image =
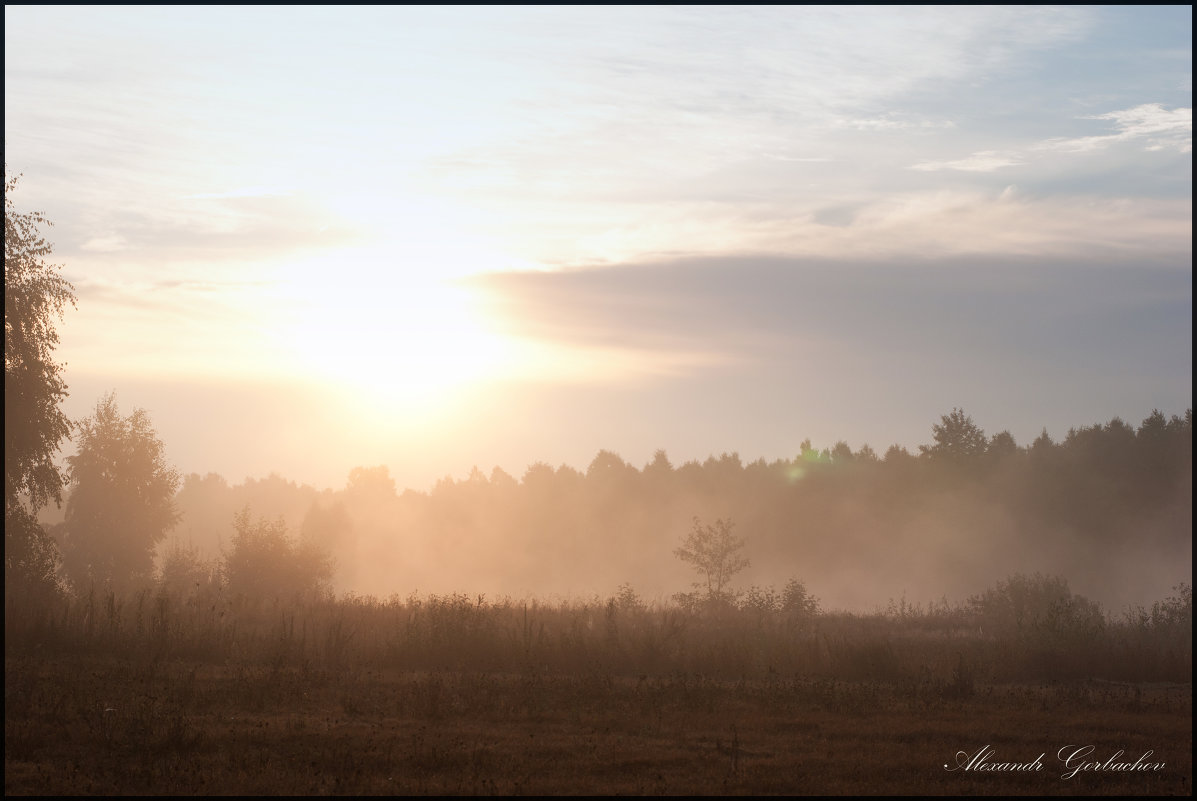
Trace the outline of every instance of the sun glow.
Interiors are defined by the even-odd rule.
[[[287,321],[281,343],[294,370],[313,381],[349,395],[361,411],[427,421],[471,385],[490,379],[502,378],[519,369],[516,345],[491,329],[480,309],[478,299],[469,288],[447,279],[415,277],[381,269],[343,269],[325,263],[320,271],[333,280],[295,280],[286,283]]]

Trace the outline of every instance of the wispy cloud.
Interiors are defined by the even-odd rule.
[[[859,130],[866,131],[896,131],[925,130],[947,130],[957,127],[952,120],[916,119],[891,113],[880,117],[868,118],[857,118],[841,120],[839,124]]]
[[[827,163],[834,160],[826,157],[806,157],[794,156],[778,153],[765,153],[763,158],[779,161],[802,163]]]
[[[205,194],[176,199],[164,198],[156,208],[143,203],[111,208],[97,208],[56,243],[58,252],[71,260],[120,259],[127,263],[131,259],[145,265],[167,261],[174,263],[224,259],[265,259],[349,244],[361,236],[356,225],[309,198],[285,193],[239,191],[224,193]]]
[[[295,194],[294,190],[266,187],[242,187],[221,192],[196,193],[182,196],[186,200],[216,200],[263,197],[275,197],[291,195]]]
[[[930,172],[948,170],[987,173],[1008,167],[1019,166],[1039,158],[1046,152],[1064,152],[1080,154],[1096,153],[1118,143],[1141,142],[1145,151],[1175,150],[1180,153],[1190,153],[1192,146],[1192,108],[1166,109],[1161,103],[1150,103],[1102,114],[1086,116],[1080,119],[1111,121],[1117,129],[1116,133],[1069,138],[1059,137],[1040,141],[1030,146],[1026,152],[988,150],[976,152],[966,158],[954,160],[926,160],[912,165],[909,169]]]
[[[1106,252],[1135,255],[1148,261],[1188,265],[1192,234],[1192,206],[1190,198],[1124,198],[1069,194],[1039,195],[1031,191],[1009,192],[1003,186],[983,189],[960,188],[897,192],[878,197],[865,194],[840,203],[822,203],[805,197],[717,203],[701,200],[658,205],[605,205],[588,219],[563,227],[546,225],[547,214],[527,229],[512,228],[513,236],[539,235],[537,260],[559,265],[634,262],[638,259],[671,256],[713,256],[731,251],[797,255],[820,258],[898,257],[912,259],[951,254],[1039,254],[1045,257],[1098,256]]]
[[[1182,153],[1190,153],[1192,149],[1192,108],[1166,109],[1161,103],[1149,103],[1130,108],[1082,118],[1111,121],[1117,129],[1116,133],[1070,138],[1052,138],[1039,143],[1036,147],[1041,150],[1086,153],[1098,151],[1116,143],[1143,140],[1144,150],[1175,149]]]
[[[532,99],[521,102],[538,124],[512,135],[454,151],[424,165],[429,184],[447,192],[516,193],[518,203],[539,195],[573,203],[615,196],[680,200],[694,196],[689,182],[697,171],[730,173],[749,151],[772,161],[816,164],[823,160],[850,165],[885,149],[874,145],[916,135],[930,148],[960,125],[943,112],[912,108],[909,97],[948,94],[999,81],[1003,73],[1045,49],[1075,40],[1093,23],[1090,9],[1012,9],[972,7],[950,10],[908,8],[857,10],[828,8],[728,10],[658,9],[596,16],[594,37],[563,52],[559,41],[542,42],[556,68]],[[610,47],[601,32],[630,23],[634,16],[638,33],[623,47]],[[526,51],[543,60],[547,53],[539,47]],[[510,206],[511,196],[496,201]],[[738,43],[752,41],[747,52]]]
[[[158,314],[160,324],[169,324],[172,319],[205,317],[215,319],[229,319],[244,312],[246,295],[260,296],[262,292],[273,285],[271,281],[203,280],[175,279],[131,282],[106,279],[85,278],[72,280],[76,294],[86,307],[100,314],[122,314],[128,311],[137,310]]]
[[[84,242],[79,246],[81,250],[89,252],[104,253],[108,253],[119,252],[127,248],[128,242],[124,237],[117,234],[110,234],[93,237]]]
[[[955,170],[969,172],[991,172],[1005,167],[1016,166],[1024,163],[1012,154],[989,150],[977,152],[966,158],[952,161],[926,161],[915,164],[910,169],[924,171]]]

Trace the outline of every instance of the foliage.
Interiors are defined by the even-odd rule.
[[[248,506],[234,516],[235,533],[231,551],[225,555],[223,569],[229,592],[235,597],[244,597],[252,602],[270,599],[290,600],[300,597],[322,596],[329,593],[329,585],[334,569],[332,558],[311,539],[295,540],[288,535],[285,521],[280,518],[273,521],[262,519],[252,522]]]
[[[791,578],[780,593],[772,586],[763,587],[753,584],[739,600],[738,607],[741,612],[754,614],[759,624],[764,618],[781,617],[792,627],[810,625],[821,613],[818,599],[809,594],[804,584],[796,578]]]
[[[1089,599],[1073,594],[1064,577],[1036,575],[1014,574],[977,596],[970,598],[970,604],[982,629],[995,635],[1019,637],[1025,639],[1037,637],[1058,637],[1102,627],[1103,617],[1099,606]]]
[[[5,592],[6,602],[16,597],[29,602],[43,604],[60,594],[62,589],[59,577],[62,558],[54,540],[39,523],[33,513],[19,504],[5,509]]]
[[[60,319],[67,304],[76,303],[72,285],[59,275],[60,266],[45,263],[52,249],[39,232],[39,227],[52,225],[41,212],[17,213],[12,197],[19,176],[10,176],[4,168],[5,417],[4,422],[5,467],[5,593],[23,588],[54,588],[59,556],[53,541],[36,522],[36,513],[51,501],[59,504],[65,480],[53,460],[61,442],[69,436],[71,425],[59,406],[67,394],[62,365],[53,361],[53,352],[59,341],[54,318]]]
[[[300,528],[301,537],[305,540],[321,544],[325,547],[334,547],[350,536],[353,530],[353,524],[344,502],[338,502],[325,507],[315,502],[305,515]]]
[[[613,599],[615,606],[622,611],[627,612],[644,612],[647,608],[647,604],[636,591],[630,583],[625,582],[620,584],[616,595]]]
[[[782,593],[781,606],[782,611],[793,616],[804,618],[816,616],[820,613],[819,599],[808,593],[804,583],[797,579],[789,579]]]
[[[1153,604],[1151,615],[1152,625],[1159,627],[1172,627],[1182,631],[1188,631],[1190,638],[1192,627],[1193,589],[1190,583],[1182,583],[1173,588],[1175,594]]]
[[[1173,594],[1162,600],[1154,602],[1149,610],[1139,607],[1127,611],[1124,616],[1128,625],[1135,627],[1141,631],[1156,633],[1168,637],[1176,647],[1183,647],[1191,652],[1192,640],[1192,584],[1185,582],[1173,587]]]
[[[396,491],[396,486],[394,480],[389,474],[389,469],[384,465],[373,467],[356,467],[351,470],[348,479],[347,492],[351,495],[364,496],[378,498],[394,498]]]
[[[932,426],[934,445],[928,446],[920,446],[920,451],[931,459],[956,464],[966,464],[974,462],[986,453],[987,440],[984,432],[960,409],[954,408],[951,413],[941,417],[941,422]]]
[[[92,583],[123,588],[147,581],[152,577],[154,549],[178,519],[173,498],[180,481],[179,473],[166,463],[163,443],[156,435],[147,412],[137,408],[127,417],[121,417],[114,393],[99,400],[93,414],[79,424],[79,451],[68,459],[72,489],[66,508],[64,558],[67,571],[78,590]]]
[[[714,524],[704,524],[695,516],[692,530],[685,538],[681,547],[675,549],[674,553],[678,558],[694,567],[701,578],[692,584],[705,602],[714,605],[731,603],[735,596],[728,589],[732,577],[750,564],[748,559],[740,553],[747,541],[732,534],[733,523],[729,520],[717,519]]]
[[[999,461],[1011,458],[1015,456],[1020,452],[1015,439],[1009,431],[1002,431],[992,437],[987,447],[986,454],[992,461]]]
[[[773,586],[763,587],[754,584],[745,592],[739,603],[739,607],[742,611],[753,612],[760,614],[770,614],[779,611],[781,602]]]
[[[208,594],[219,586],[219,571],[217,565],[202,558],[199,548],[192,544],[184,545],[177,541],[172,543],[163,556],[158,579],[159,589],[172,597],[184,600],[189,600]]]

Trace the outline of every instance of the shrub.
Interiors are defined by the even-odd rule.
[[[234,516],[235,533],[231,552],[225,555],[223,571],[230,593],[235,597],[243,597],[252,601],[271,599],[289,600],[299,596],[318,596],[331,594],[330,583],[334,568],[333,559],[311,540],[295,540],[287,534],[285,521],[281,518],[273,522],[263,519],[251,523],[248,507]]]
[[[806,618],[817,616],[820,612],[819,600],[808,592],[803,582],[797,579],[792,578],[787,583],[783,591],[781,602],[782,611],[792,616]]]
[[[193,545],[184,545],[176,541],[169,547],[164,555],[158,578],[159,589],[171,596],[181,599],[190,599],[209,592],[219,584],[219,567],[214,563],[203,559],[197,547]]]
[[[1071,592],[1065,579],[1059,576],[1047,576],[1037,573],[1032,576],[1015,574],[979,595],[970,598],[969,604],[982,631],[993,636],[1026,638],[1040,632],[1057,635],[1083,630],[1087,631],[1102,628],[1104,621],[1100,608],[1095,602]]]

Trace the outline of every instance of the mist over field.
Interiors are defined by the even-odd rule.
[[[745,463],[734,453],[674,466],[663,451],[641,469],[604,450],[584,469],[535,463],[518,479],[498,468],[440,481],[430,492],[399,490],[386,467],[356,468],[343,489],[318,491],[277,476],[231,484],[217,474],[186,476],[176,499],[182,517],[159,551],[191,547],[201,559],[216,560],[233,544],[233,516],[242,509],[267,520],[283,519],[291,533],[325,547],[337,564],[331,583],[336,592],[378,596],[464,592],[499,596],[584,599],[610,596],[625,582],[645,597],[662,601],[689,589],[693,572],[672,553],[697,519],[733,521],[751,564],[735,579],[740,591],[799,579],[830,608],[868,612],[904,598],[910,603],[959,602],[1015,572],[1065,576],[1075,591],[1102,603],[1111,613],[1153,602],[1181,581],[1191,581],[1191,439],[1186,418],[1155,416],[1135,429],[1120,422],[1080,428],[1059,445],[1044,441],[1000,452],[1001,442],[962,464],[929,452],[920,459],[897,447],[882,460],[870,449],[855,453],[845,444],[818,452],[812,448],[791,460]],[[1151,446],[1154,429],[1163,441]]]

